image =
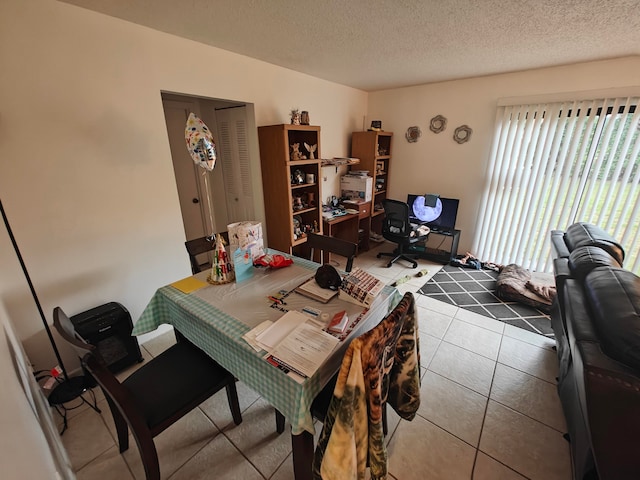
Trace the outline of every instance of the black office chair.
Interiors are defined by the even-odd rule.
[[[112,413],[117,432],[120,454],[129,448],[128,428],[130,428],[139,450],[147,479],[157,480],[161,479],[157,452],[152,439],[221,389],[226,387],[227,397],[234,422],[237,426],[242,420],[235,383],[235,378],[205,353],[185,339],[179,342],[148,362],[121,382],[111,372],[93,345],[89,344],[77,334],[71,321],[59,306],[54,311],[54,326],[63,338],[70,343],[81,357],[83,368],[94,377],[104,393]]]
[[[315,249],[321,250],[321,260],[322,258],[322,253],[326,251],[340,255],[347,258],[345,272],[350,272],[352,269],[358,246],[354,243],[337,238],[313,233],[309,233],[307,236],[307,244],[311,249],[311,259],[313,259]]]
[[[215,239],[210,236],[206,236],[184,242],[190,259],[193,274],[195,274],[212,267],[211,263],[203,263],[202,265],[196,257],[202,254],[212,251],[215,247]],[[228,232],[219,232],[228,246],[229,240]]]
[[[411,224],[409,216],[410,210],[408,204],[397,200],[387,199],[382,201],[385,214],[383,222],[382,233],[384,238],[396,244],[397,248],[392,252],[381,252],[377,254],[377,258],[384,256],[389,256],[393,257],[386,266],[391,267],[397,260],[401,259],[410,262],[413,268],[417,268],[417,263],[416,259],[419,254],[412,254],[406,251],[407,248],[416,243],[425,241],[428,235],[418,235],[417,228],[421,225]]]

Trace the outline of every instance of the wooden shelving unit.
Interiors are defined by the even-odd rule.
[[[373,179],[373,192],[369,218],[360,222],[368,222],[365,228],[360,227],[367,232],[367,237],[370,231],[381,235],[384,212],[382,206],[382,202],[387,196],[391,162],[392,132],[363,131],[352,133],[352,143],[351,156],[360,159],[359,170],[368,170]]]
[[[322,234],[321,187],[321,166],[320,126],[281,124],[279,125],[263,126],[258,128],[265,207],[267,240],[268,247],[290,253],[297,253],[298,247],[306,242],[306,234],[296,234],[293,221],[300,220],[302,229],[311,229]],[[292,145],[298,143],[300,153],[308,158],[294,158]],[[304,148],[305,143],[311,146],[317,144],[313,159],[309,158],[312,153]],[[315,181],[307,182],[308,175],[313,175]],[[298,180],[298,172],[302,181]]]

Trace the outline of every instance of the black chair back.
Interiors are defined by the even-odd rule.
[[[192,273],[196,274],[212,266],[208,263],[202,264],[198,261],[197,256],[210,252],[215,248],[215,237],[206,236],[184,242],[191,262]],[[229,244],[228,231],[218,233],[223,236],[223,238],[227,245]]]
[[[409,206],[404,202],[386,198],[383,202],[384,214],[382,234],[384,238],[395,243],[400,243],[410,238],[412,228],[409,217]]]
[[[311,249],[311,259],[313,259],[315,248],[323,252],[329,252],[337,254],[347,258],[347,261],[345,269],[346,273],[352,270],[354,260],[357,253],[357,244],[337,238],[313,233],[309,233],[307,236],[307,244]]]
[[[410,246],[420,241],[425,241],[428,235],[421,235],[416,231],[417,225],[412,225],[410,221],[410,211],[408,203],[391,199],[384,199],[382,203],[384,208],[385,216],[383,220],[382,233],[383,237],[397,245],[397,249],[392,252],[381,252],[377,254],[377,258],[384,256],[394,257],[388,262],[387,266],[391,267],[397,260],[401,259],[411,263],[412,268],[417,268],[417,260],[418,254],[407,251]]]

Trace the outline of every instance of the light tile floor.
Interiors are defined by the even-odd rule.
[[[421,405],[415,420],[408,422],[400,419],[389,408],[389,434],[387,438],[390,478],[399,480],[432,479],[520,480],[525,479],[566,480],[571,478],[569,446],[562,436],[566,428],[555,386],[557,364],[552,340],[417,294],[422,371]],[[223,390],[156,438],[162,476],[168,479],[293,479],[290,435],[276,435],[273,410],[265,400],[240,382],[238,387],[244,423],[237,427],[232,422]],[[118,454],[113,423],[104,397],[97,392],[102,415],[85,407],[70,411],[69,428],[62,438],[80,480],[144,479],[135,441],[123,455]],[[355,264],[389,283],[410,275],[412,279],[397,286],[400,292],[416,292],[441,266],[422,260],[416,271],[400,263],[386,269],[386,259],[376,259],[377,248],[357,258]],[[173,333],[166,333],[141,346],[146,360],[161,352],[174,341]],[[424,268],[430,269],[428,275],[418,278],[415,273]],[[393,247],[384,243],[380,248],[386,251]],[[317,436],[322,425],[317,423]],[[131,371],[120,374],[125,378]]]

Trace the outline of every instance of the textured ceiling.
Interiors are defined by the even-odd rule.
[[[640,0],[134,0],[62,0],[70,3],[158,30],[197,41],[341,84],[368,91],[632,55],[640,55]]]

